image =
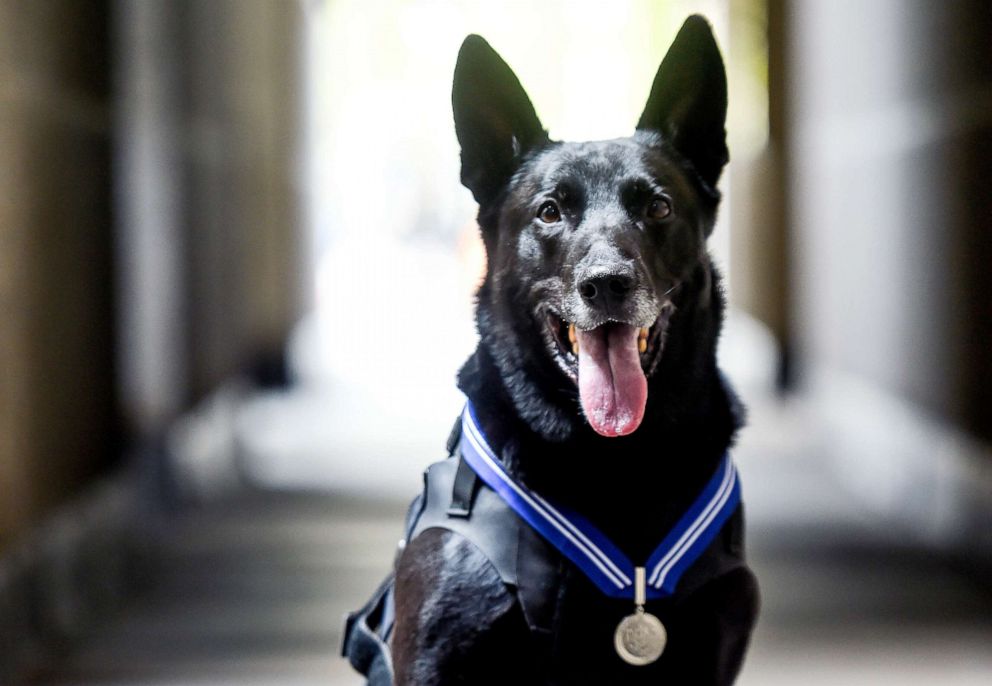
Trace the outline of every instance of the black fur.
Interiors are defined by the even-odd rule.
[[[742,409],[716,367],[716,347],[725,305],[719,277],[705,250],[719,200],[716,184],[727,158],[725,138],[726,84],[722,61],[707,23],[697,15],[687,20],[658,71],[636,133],[628,139],[570,144],[549,140],[516,76],[482,38],[469,36],[460,50],[453,91],[456,131],[462,147],[462,179],[480,204],[479,221],[488,255],[487,275],[478,295],[479,346],[460,371],[459,386],[472,401],[489,442],[513,474],[535,490],[584,514],[633,559],[645,559],[709,479],[742,422]],[[397,685],[513,684],[731,684],[738,672],[757,611],[757,584],[746,567],[713,579],[689,595],[679,593],[653,608],[669,628],[670,644],[657,664],[634,668],[621,662],[612,648],[612,631],[631,604],[605,598],[577,571],[565,568],[558,594],[555,637],[543,642],[530,635],[514,597],[478,550],[451,532],[433,531],[412,542],[398,563],[396,583],[397,622],[393,642]],[[646,313],[658,318],[648,362],[648,398],[644,421],[631,436],[606,438],[594,432],[584,418],[568,362],[547,329],[556,316],[594,326],[593,320],[640,321]],[[637,302],[606,314],[575,296],[576,286],[590,268],[629,266]],[[656,221],[644,209],[660,196],[670,202],[671,216]],[[560,221],[546,223],[537,216],[548,197],[560,208]],[[669,318],[664,313],[667,300],[675,307]]]

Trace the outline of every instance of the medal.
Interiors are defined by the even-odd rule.
[[[623,618],[616,629],[614,640],[616,650],[621,659],[632,665],[643,666],[654,662],[663,654],[667,641],[667,633],[662,623],[658,618],[644,610],[646,594],[645,568],[638,566],[635,570],[635,612]]]

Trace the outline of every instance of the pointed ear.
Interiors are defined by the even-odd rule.
[[[547,140],[547,136],[528,97],[511,69],[482,37],[470,34],[464,41],[459,52],[454,74],[452,97],[456,134],[461,147],[461,180],[481,205],[491,201],[512,175],[525,152]]]
[[[703,17],[693,14],[686,20],[661,64],[653,82],[648,101],[636,128],[660,132],[694,167],[704,182],[714,189],[729,155],[726,144],[725,122],[727,107],[727,84],[723,61],[709,25]]]

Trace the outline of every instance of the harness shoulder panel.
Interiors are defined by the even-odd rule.
[[[503,582],[515,591],[529,629],[538,634],[549,634],[552,630],[557,599],[557,586],[560,582],[561,560],[555,549],[522,519],[497,493],[480,481],[457,452],[452,456],[429,467],[424,476],[425,486],[419,514],[409,531],[407,540],[411,541],[422,532],[432,528],[439,528],[457,533],[478,548],[492,563]],[[474,486],[465,485],[466,471],[474,477]]]
[[[493,564],[504,583],[513,586],[518,586],[517,562],[521,519],[491,489],[484,487],[474,489],[474,498],[469,502],[455,503],[465,512],[452,515],[453,495],[461,461],[457,455],[431,465],[425,473],[425,484],[423,508],[407,538],[411,541],[418,535],[429,528],[441,528],[457,533],[475,545]]]

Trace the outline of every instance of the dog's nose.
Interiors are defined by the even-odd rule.
[[[606,273],[592,276],[582,279],[578,285],[578,293],[589,306],[604,308],[608,310],[621,305],[633,288],[634,280],[632,275],[621,273]]]

